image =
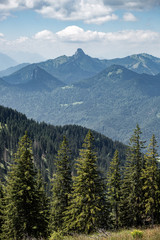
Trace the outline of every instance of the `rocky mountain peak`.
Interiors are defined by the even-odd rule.
[[[85,55],[84,51],[80,48],[78,48],[74,55],[74,57],[77,57],[75,58],[80,57],[81,57]]]

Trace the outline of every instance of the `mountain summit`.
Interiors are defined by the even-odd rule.
[[[86,55],[82,49],[80,48],[78,48],[74,55],[75,57],[79,57],[84,56]]]

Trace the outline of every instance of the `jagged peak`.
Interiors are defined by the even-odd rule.
[[[78,48],[74,55],[76,57],[80,57],[85,55],[84,51],[80,48]]]

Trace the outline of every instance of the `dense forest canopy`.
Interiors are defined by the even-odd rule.
[[[13,159],[17,146],[19,140],[24,134],[26,130],[29,136],[32,141],[33,145],[33,152],[36,166],[41,170],[45,180],[47,183],[52,176],[55,166],[55,156],[57,153],[60,144],[63,139],[64,135],[68,140],[72,155],[71,159],[72,163],[78,156],[78,151],[81,147],[85,137],[89,129],[79,126],[75,125],[57,126],[50,125],[43,122],[39,123],[33,120],[29,120],[25,115],[18,112],[14,110],[0,106],[0,157],[1,165],[0,165],[2,173],[7,173],[7,167]],[[94,131],[93,132],[95,140],[95,149],[98,155],[98,164],[101,169],[106,170],[113,155],[117,148],[121,159],[123,163],[125,159],[125,154],[126,146],[118,141],[114,141]]]

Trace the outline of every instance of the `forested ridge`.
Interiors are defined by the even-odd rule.
[[[89,129],[79,126],[75,125],[57,126],[50,125],[43,122],[39,123],[33,120],[29,120],[25,115],[18,112],[14,110],[0,106],[0,164],[1,178],[3,178],[6,173],[8,168],[14,157],[14,153],[16,152],[19,139],[24,135],[25,131],[27,131],[29,137],[32,141],[34,159],[36,167],[41,170],[43,176],[46,182],[49,182],[55,168],[55,157],[59,148],[59,146],[65,135],[68,140],[71,151],[71,162],[73,163],[79,154],[79,150],[82,146],[85,137]],[[126,146],[118,141],[113,141],[103,135],[93,131],[94,136],[95,140],[95,148],[97,153],[98,159],[98,164],[100,168],[106,171],[116,149],[118,149],[122,163],[125,159],[125,154]]]
[[[8,174],[5,181],[1,182],[0,187],[0,239],[12,240],[45,239],[54,240],[69,239],[74,239],[75,234],[83,233],[88,234],[100,231],[115,230],[123,228],[153,226],[160,223],[160,172],[158,165],[157,141],[153,133],[149,144],[144,154],[145,143],[141,137],[141,131],[139,125],[137,125],[131,138],[126,154],[126,160],[123,167],[117,150],[116,150],[109,166],[107,173],[102,172],[98,166],[98,162],[93,133],[89,130],[86,135],[82,145],[79,151],[79,155],[74,164],[76,172],[74,174],[71,159],[71,152],[67,138],[64,135],[55,158],[55,170],[52,176],[52,186],[48,193],[45,189],[45,183],[40,171],[36,167],[32,150],[32,142],[29,137],[27,131],[20,139],[12,162],[9,166]],[[104,238],[107,239],[107,233]]]
[[[26,116],[8,108],[0,107],[0,121],[1,125],[0,134],[1,179],[0,194],[0,239],[13,240],[18,240],[34,238],[39,239],[63,239],[67,235],[72,235],[78,233],[83,233],[87,234],[95,232],[101,229],[105,230],[144,226],[153,226],[160,223],[160,172],[158,165],[157,141],[153,133],[150,143],[147,148],[141,137],[142,133],[139,125],[137,125],[130,139],[128,148],[119,142],[114,142],[100,134],[78,126],[55,127],[44,123],[38,123],[33,120],[28,120]]]

